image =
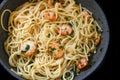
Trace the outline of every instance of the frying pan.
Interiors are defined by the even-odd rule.
[[[93,13],[93,17],[97,20],[98,23],[101,27],[103,31],[102,34],[101,42],[98,47],[97,49],[97,53],[96,53],[91,57],[90,62],[93,63],[95,64],[93,64],[89,67],[88,68],[81,71],[80,74],[75,77],[75,80],[82,80],[89,76],[92,73],[100,66],[103,61],[104,58],[108,47],[109,41],[109,29],[107,21],[105,15],[100,7],[96,2],[95,0],[76,0],[76,3],[79,3],[77,4],[81,3],[83,7],[85,7]],[[7,32],[4,31],[1,27],[0,25],[0,63],[4,68],[8,72],[14,77],[20,80],[25,80],[19,76],[18,76],[11,71],[10,70],[11,67],[8,62],[8,56],[5,51],[4,48],[4,41],[6,40],[7,36]],[[0,16],[1,14],[3,11],[3,10],[8,9],[12,10],[12,11],[16,9],[16,7],[20,6],[22,4],[28,0],[3,0],[1,4],[0,5]],[[3,20],[4,25],[7,29],[8,18],[9,20],[9,14],[6,13]]]

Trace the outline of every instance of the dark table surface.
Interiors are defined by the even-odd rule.
[[[117,55],[118,51],[117,51],[119,47],[116,47],[117,43],[117,40],[115,35],[113,34],[117,34],[117,29],[118,31],[117,27],[120,27],[117,23],[119,23],[120,23],[120,22],[117,22],[116,19],[116,18],[120,17],[117,15],[119,15],[117,9],[116,10],[117,6],[113,4],[115,3],[115,2],[111,0],[96,0],[97,2],[100,6],[104,12],[107,18],[110,30],[110,42],[108,50],[103,62],[99,68],[86,79],[87,80],[119,80],[117,74],[118,69],[116,65],[118,64],[117,62],[119,58],[117,58],[118,54]],[[6,70],[5,71],[1,65],[0,66],[0,80],[17,80],[9,74]],[[116,78],[118,79],[115,79]]]

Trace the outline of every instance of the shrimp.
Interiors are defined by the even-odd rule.
[[[64,25],[60,26],[57,32],[62,35],[65,35],[73,33],[71,32],[73,31],[71,26],[67,24],[62,24]]]
[[[98,45],[100,42],[101,38],[99,34],[97,33],[95,33],[95,45]]]
[[[61,58],[64,54],[62,49],[61,49],[59,44],[55,43],[56,44],[50,44],[50,47],[55,50],[51,50],[54,51],[55,51],[54,59],[55,58],[56,59]]]
[[[88,20],[90,19],[90,16],[88,12],[87,11],[83,11],[82,13],[84,18]]]
[[[21,50],[25,52],[25,56],[28,57],[30,56],[35,52],[36,48],[36,47],[33,41],[27,41],[23,42],[23,44],[21,46]]]
[[[52,21],[56,20],[57,19],[55,13],[54,12],[46,11],[44,14],[45,19]]]
[[[78,61],[77,69],[79,70],[85,67],[88,63],[87,59],[85,57],[81,57]]]
[[[48,0],[48,2],[49,8],[53,8],[55,2],[59,2],[55,0]],[[63,0],[59,0],[59,1],[62,5],[63,1]]]
[[[90,16],[89,15],[87,11],[83,11],[82,13],[84,17]]]

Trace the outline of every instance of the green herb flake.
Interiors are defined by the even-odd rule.
[[[63,46],[59,46],[60,49],[63,49]]]
[[[86,67],[86,68],[90,68],[91,66],[95,64],[95,61],[90,61]]]
[[[72,21],[68,22],[68,25],[73,26],[74,25]]]
[[[51,34],[49,32],[48,37],[49,39],[51,35]]]
[[[74,74],[75,75],[77,75],[78,74],[77,70],[76,65],[74,65],[71,70]]]
[[[53,4],[56,4],[54,3],[59,2],[59,0],[52,0]]]
[[[49,47],[49,52],[54,53],[55,53],[56,49],[51,47]]]
[[[30,48],[30,45],[26,45],[25,51],[26,50],[27,52]]]
[[[57,50],[55,48],[51,48],[52,51]]]

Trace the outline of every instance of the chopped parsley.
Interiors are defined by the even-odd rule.
[[[49,52],[54,53],[55,53],[56,49],[51,47],[49,47]]]
[[[63,46],[59,46],[60,49],[63,49]]]
[[[67,25],[70,25],[72,27],[74,25],[72,21],[71,21],[67,23],[69,24]]]
[[[25,51],[26,50],[27,52],[30,48],[30,45],[26,45]]]
[[[49,39],[51,35],[51,34],[49,32],[48,37]]]
[[[59,2],[59,0],[52,0],[53,4],[56,4],[54,3]]]

